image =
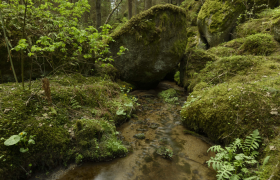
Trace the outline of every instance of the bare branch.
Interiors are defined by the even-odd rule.
[[[119,0],[121,1],[117,4],[117,0],[115,0],[115,4],[114,2],[115,6],[114,9],[113,9],[107,18],[104,24],[107,24],[111,18],[111,17],[116,9],[118,8],[122,1],[123,0]]]

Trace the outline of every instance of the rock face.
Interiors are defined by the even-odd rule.
[[[186,30],[187,24],[185,11],[181,8],[171,5],[158,5],[138,15],[130,20],[120,31],[113,33],[112,37],[116,41],[109,44],[111,53],[114,59],[114,65],[120,72],[122,78],[126,81],[141,87],[147,88],[153,86],[158,82],[165,77],[165,75],[174,69],[178,64],[184,53],[187,42],[187,32]],[[128,49],[124,55],[118,56],[117,53],[121,45]]]
[[[211,47],[215,46],[221,43],[226,42],[232,39],[232,34],[237,24],[237,20],[240,15],[245,12],[246,8],[243,1],[239,0],[235,1],[229,0],[224,1],[220,0],[206,0],[201,9],[198,16],[198,26],[201,37],[204,42]],[[267,4],[267,0],[259,0],[255,2],[257,6],[258,5]],[[274,1],[269,4],[270,7],[276,7],[279,3],[278,1]],[[248,1],[247,9],[251,9],[250,4],[254,4],[254,2]]]

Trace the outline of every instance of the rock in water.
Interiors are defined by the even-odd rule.
[[[187,42],[187,30],[186,32],[187,24],[187,19],[186,12],[182,8],[172,5],[157,5],[146,11],[145,11],[134,17],[118,31],[113,33],[112,36],[115,41],[109,43],[110,50],[114,60],[114,65],[120,72],[122,78],[126,81],[141,87],[147,88],[152,86],[156,86],[157,82],[164,78],[166,74],[173,70],[178,64],[184,53]],[[117,55],[120,46],[123,46],[129,49],[122,55]]]

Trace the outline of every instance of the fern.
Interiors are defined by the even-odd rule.
[[[258,141],[259,142],[261,142],[261,139],[260,141],[261,137],[259,135],[259,134],[258,130],[256,130],[250,135],[252,136],[247,136],[245,142],[244,141],[245,149],[244,147],[245,151],[244,153],[247,155],[249,155],[250,151],[253,150],[258,149],[259,147]]]
[[[245,167],[254,165],[258,163],[254,158],[259,154],[255,150],[259,148],[259,142],[262,140],[257,129],[253,133],[246,137],[245,141],[238,138],[232,143],[227,147],[223,148],[219,145],[213,146],[209,148],[207,152],[212,151],[217,153],[215,157],[211,157],[207,163],[209,167],[212,165],[213,169],[217,171],[217,176],[218,180],[225,180],[223,179],[236,180],[242,179],[247,180],[252,180],[258,178],[254,174],[255,172],[252,173]],[[269,158],[270,157],[266,157],[263,164],[266,164]],[[241,149],[244,153],[239,153]]]

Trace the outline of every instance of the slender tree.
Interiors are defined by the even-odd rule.
[[[100,30],[101,23],[101,0],[96,0],[96,28],[100,33],[101,29]]]
[[[114,5],[114,7],[110,14],[108,16],[104,24],[107,24],[115,11],[116,9],[117,11],[117,9],[121,3],[123,1],[121,0],[120,0],[118,4],[117,1],[118,0],[115,0]]]
[[[132,0],[128,0],[128,19],[131,19],[132,15]]]
[[[152,7],[152,5],[153,1],[151,0],[145,0],[145,10],[146,10]]]
[[[139,5],[138,0],[134,0],[134,13],[132,14],[137,15],[138,13],[138,3]]]

